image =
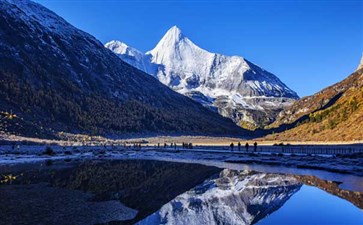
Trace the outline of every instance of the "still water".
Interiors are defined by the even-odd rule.
[[[130,160],[126,161],[115,161],[59,162],[36,164],[24,164],[12,166],[0,166],[1,181],[0,186],[0,224],[164,224],[257,224],[261,225],[336,224],[363,224],[363,195],[361,182],[356,182],[356,186],[346,190],[342,189],[343,185],[333,179],[325,180],[312,175],[286,174],[276,172],[256,171],[249,169],[226,169],[194,164],[155,161]]]

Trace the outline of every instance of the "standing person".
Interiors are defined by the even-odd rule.
[[[258,151],[257,150],[257,142],[254,142],[254,152]]]
[[[238,142],[238,150],[241,151],[241,144],[242,143]]]
[[[246,142],[245,146],[246,152],[248,152],[249,146],[248,142]]]
[[[231,151],[233,151],[234,145],[233,141],[230,145]]]

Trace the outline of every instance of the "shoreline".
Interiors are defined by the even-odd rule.
[[[86,144],[91,145],[104,145],[102,144],[111,145],[111,144],[120,145],[126,143],[140,143],[144,146],[149,145],[149,146],[167,143],[167,144],[174,143],[180,144],[183,143],[192,143],[196,146],[215,146],[219,147],[224,146],[229,146],[232,142],[236,145],[239,141],[243,146],[246,142],[251,143],[257,142],[259,146],[272,146],[280,143],[297,146],[304,146],[325,145],[329,146],[334,145],[363,145],[363,140],[353,141],[300,141],[278,140],[266,140],[262,138],[248,139],[233,137],[196,136],[191,136],[187,135],[177,136],[165,136],[145,137],[133,138],[113,139],[105,138],[97,136],[79,135],[72,136],[71,140],[56,140],[35,138],[12,135],[0,135],[0,141],[5,142],[14,142],[12,143],[20,142],[29,143],[33,145],[40,144],[67,146],[81,146]]]
[[[17,152],[13,152],[9,150],[0,149],[0,166],[12,166],[25,163],[41,162],[46,164],[52,161],[62,160],[66,162],[70,162],[84,160],[125,160],[136,159],[153,160],[195,163],[220,167],[227,165],[234,168],[239,168],[244,166],[253,167],[269,167],[273,170],[277,168],[282,168],[285,170],[311,170],[320,172],[331,172],[336,174],[357,176],[363,179],[363,154],[359,153],[353,157],[343,155],[339,156],[317,155],[293,154],[285,153],[283,154],[260,152],[255,153],[251,152],[234,152],[222,150],[198,149],[183,150],[148,148],[137,149],[118,147],[110,147],[106,148],[100,147],[70,147],[64,148],[60,146],[52,146],[52,151],[54,151],[54,155],[44,155],[45,146],[28,146],[28,149],[24,148]]]

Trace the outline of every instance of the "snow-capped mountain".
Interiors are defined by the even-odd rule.
[[[59,132],[122,136],[153,134],[199,134],[240,135],[246,133],[230,120],[210,111],[188,98],[173,91],[149,75],[131,66],[123,61],[91,35],[76,28],[53,12],[39,4],[28,0],[0,0],[0,112],[12,112],[17,115],[16,119],[10,121],[2,120],[0,126],[0,132],[36,137],[53,137]],[[122,51],[137,58],[137,53],[129,48]]]
[[[205,181],[204,183],[189,191],[180,195],[165,205],[158,211],[136,224],[139,225],[167,224],[180,225],[193,225],[206,224],[215,225],[219,224],[232,225],[249,225],[257,223],[257,222],[278,209],[294,194],[300,189],[301,185],[294,177],[286,175],[259,173],[248,171],[235,171],[226,169],[221,172],[219,177]]]
[[[241,125],[246,124],[256,126],[260,126],[271,122],[275,116],[281,109],[290,104],[298,98],[297,94],[289,88],[274,75],[243,58],[239,56],[227,56],[209,52],[199,47],[184,35],[178,27],[174,26],[169,30],[154,48],[143,55],[141,52],[129,47],[124,43],[117,41],[113,41],[106,44],[106,47],[118,54],[121,59],[134,66],[154,76],[161,82],[178,92],[190,97],[195,100],[208,107],[217,110],[221,114],[232,119]]]

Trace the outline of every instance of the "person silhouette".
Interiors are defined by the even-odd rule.
[[[234,145],[233,141],[230,145],[231,151],[233,151]]]
[[[247,150],[248,152],[249,146],[248,141],[245,145],[246,152]]]
[[[257,151],[257,142],[254,142],[254,152]]]
[[[189,149],[193,149],[193,144],[191,143],[190,142],[188,147]]]
[[[238,142],[238,150],[241,151],[241,144],[242,143]]]

